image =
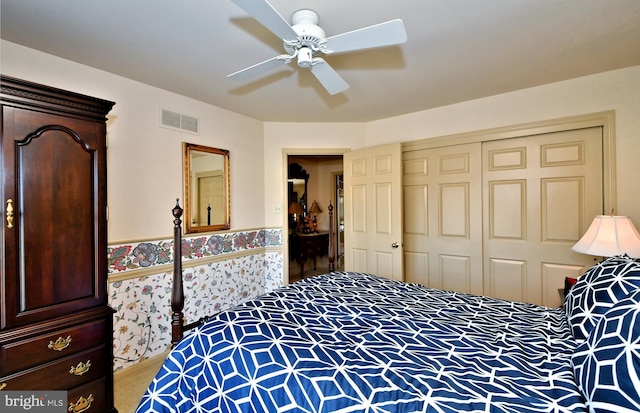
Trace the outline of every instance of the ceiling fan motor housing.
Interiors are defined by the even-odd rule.
[[[284,40],[284,49],[291,55],[302,52],[301,48],[309,48],[313,56],[320,51],[325,41],[326,36],[324,30],[317,25],[319,20],[318,15],[315,11],[307,9],[304,9],[294,12],[291,18],[293,30],[298,34],[298,39]],[[299,66],[308,67],[302,65],[299,60]]]

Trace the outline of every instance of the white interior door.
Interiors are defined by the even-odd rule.
[[[397,143],[344,153],[345,225],[345,270],[367,272],[397,280],[403,280],[402,214],[402,182],[401,145]]]
[[[215,225],[224,223],[224,183],[221,171],[212,171],[214,172],[201,173],[197,175],[198,201],[198,214],[197,212],[198,225]],[[211,217],[208,216],[208,208],[211,208]]]

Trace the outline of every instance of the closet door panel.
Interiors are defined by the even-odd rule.
[[[439,235],[443,237],[456,237],[469,238],[470,234],[469,221],[469,186],[467,182],[439,185],[439,198],[440,204],[439,209],[440,213],[439,218]]]
[[[526,286],[526,262],[514,260],[502,259],[492,259],[490,262],[490,273],[487,275],[490,281],[492,296],[498,298],[515,301],[525,301],[527,291]]]
[[[481,202],[481,176],[478,172],[481,168],[481,143],[470,144],[413,151],[403,153],[403,180],[405,208],[404,227],[405,255],[412,263],[405,266],[405,278],[435,288],[440,288],[469,293],[483,294],[482,263],[482,227]]]
[[[405,185],[403,189],[403,215],[405,230],[405,236],[415,236],[419,237],[428,235],[428,185]]]
[[[441,254],[439,257],[440,284],[444,290],[466,292],[470,291],[471,287],[472,274],[470,273],[471,269],[471,259],[467,256],[454,256],[445,254]]]
[[[584,203],[586,200],[584,196],[586,182],[584,176],[575,177],[569,176],[568,177],[552,178],[543,178],[541,181],[541,229],[542,231],[541,238],[543,242],[572,242],[580,238],[582,234],[581,214],[576,212],[586,209]],[[562,208],[558,208],[557,205],[562,205]]]
[[[497,239],[505,239],[520,240],[524,239],[526,216],[526,210],[524,207],[526,203],[526,181],[522,180],[505,180],[503,181],[494,181],[489,183],[489,230],[492,238]]]
[[[483,143],[484,168],[482,172],[485,191],[484,215],[485,231],[483,240],[485,273],[491,275],[485,279],[485,293],[488,295],[556,307],[561,304],[561,296],[557,291],[564,285],[564,277],[575,275],[575,261],[581,259],[586,261],[589,257],[579,257],[569,249],[580,239],[592,217],[603,212],[602,130],[599,126],[516,138],[497,140]],[[520,262],[524,272],[514,271],[508,266],[494,264],[503,262]],[[518,285],[522,297],[516,298],[515,290]]]
[[[425,252],[405,252],[404,259],[404,265],[405,281],[411,283],[426,285],[430,285],[429,276],[429,254]]]

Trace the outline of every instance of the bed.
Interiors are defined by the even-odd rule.
[[[640,304],[640,264],[622,255],[599,263],[579,278],[562,307],[553,308],[434,289],[358,272],[333,272],[300,280],[213,316],[184,336],[170,353],[140,403],[137,412],[565,412],[640,412]]]

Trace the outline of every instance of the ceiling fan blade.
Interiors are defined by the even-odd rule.
[[[280,55],[267,60],[256,64],[241,70],[228,75],[226,76],[229,78],[240,81],[246,81],[251,79],[278,67],[291,61],[291,56],[287,55]]]
[[[284,40],[296,40],[298,36],[297,34],[289,24],[273,7],[267,0],[232,0],[235,4],[244,10],[269,30],[279,37]]]
[[[326,44],[322,51],[325,53],[337,53],[363,49],[381,47],[404,43],[407,39],[407,35],[404,26],[403,21],[399,19],[395,19],[390,21],[348,32],[326,38]]]
[[[330,95],[335,95],[349,88],[349,86],[339,74],[322,58],[314,58],[311,68],[312,73],[324,87]]]

